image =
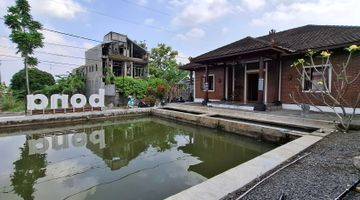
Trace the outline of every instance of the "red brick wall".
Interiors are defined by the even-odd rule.
[[[244,81],[244,67],[240,66],[235,66],[235,77],[234,100],[236,101],[243,102],[244,98],[244,86],[245,88]]]
[[[278,67],[276,63],[269,62],[268,67],[268,91],[267,95],[268,99],[267,98],[268,104],[278,100],[278,71],[279,73]],[[215,91],[213,92],[209,91],[209,98],[212,99],[220,100],[224,99],[224,68],[222,67],[215,68],[209,69],[209,74],[214,74],[216,82],[215,83]],[[234,100],[240,102],[244,102],[244,67],[239,66],[235,66],[235,96]],[[195,97],[198,98],[204,98],[205,92],[201,88],[203,75],[205,74],[205,69],[195,71],[195,78],[196,76],[195,82],[196,86]],[[232,68],[230,65],[229,70],[228,97],[231,101],[232,89]]]
[[[281,102],[287,104],[291,104],[295,102],[290,98],[289,94],[293,94],[299,103],[310,103],[302,91],[302,88],[298,80],[299,76],[296,70],[289,66],[298,58],[294,57],[286,57],[282,59],[281,95]],[[271,61],[268,65],[268,84],[267,101],[269,104],[278,100],[278,87],[279,81],[278,74],[279,72],[278,63]],[[209,98],[212,99],[220,100],[224,99],[224,67],[219,67],[215,68],[209,68],[209,74],[215,74],[215,92],[209,92]],[[235,81],[235,92],[236,90],[235,100],[242,102],[243,101],[244,79],[243,75],[244,71],[241,67],[236,70]],[[349,104],[353,104],[357,97],[360,91],[360,78],[350,86],[347,91],[345,97]],[[201,88],[202,82],[202,78],[205,72],[205,69],[201,69],[195,71],[196,81],[196,85],[195,98],[204,98],[205,93]],[[356,55],[351,61],[348,75],[353,78],[360,70],[360,55]],[[338,70],[340,65],[346,60],[347,56],[342,52],[334,54],[332,58],[332,63],[336,70]],[[229,100],[231,100],[232,82],[232,67],[229,67],[229,81],[228,88],[229,86],[228,94]],[[338,82],[333,72],[332,83],[332,92],[335,93],[335,84]],[[314,99],[310,99],[318,105],[323,105],[319,100],[318,102]]]
[[[278,96],[279,80],[279,67],[278,63],[274,61],[270,61],[269,63],[268,61],[268,73],[267,77],[268,79],[267,84],[268,82],[267,93],[267,103],[272,103],[278,100]]]
[[[224,99],[224,73],[224,67],[218,67],[216,68],[209,68],[208,71],[209,75],[214,73],[215,83],[215,89],[213,92],[209,90],[209,99],[213,99],[220,100]],[[205,73],[205,69],[195,70],[195,97],[198,98],[204,98],[206,92],[202,90],[202,79]]]
[[[318,105],[325,105],[320,101],[316,101],[316,99],[312,98],[307,94],[303,92],[300,83],[297,79],[299,76],[298,72],[293,68],[290,67],[296,58],[288,58],[283,60],[282,67],[282,92],[281,99],[283,103],[294,103],[294,101],[290,98],[289,94],[293,92],[295,99],[301,103],[309,103],[309,101],[306,97],[306,95],[310,97],[311,101],[315,102]],[[360,92],[360,79],[359,79],[351,85],[348,89],[345,94],[345,99],[349,104],[353,104],[357,97]],[[349,71],[348,76],[352,78],[358,73],[360,72],[360,55],[358,55],[353,57],[349,66]],[[335,70],[339,70],[342,63],[346,61],[347,55],[341,53],[337,53],[332,56],[332,64]],[[340,83],[337,81],[334,72],[332,78],[332,85],[331,92],[334,94],[336,90],[335,85]]]

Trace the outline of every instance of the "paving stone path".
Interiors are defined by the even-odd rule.
[[[360,155],[360,131],[345,134],[341,133],[333,133],[305,151],[301,154],[310,153],[310,155],[290,166],[284,169],[258,186],[242,199],[250,200],[257,199],[279,199],[282,193],[286,199],[304,199],[308,200],[334,199],[350,186],[357,182],[360,178],[360,170],[354,166],[353,158]],[[234,200],[252,186],[250,185],[229,195],[223,199]],[[360,194],[356,192],[352,192],[344,199],[360,199]]]

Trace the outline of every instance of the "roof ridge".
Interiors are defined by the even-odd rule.
[[[230,45],[234,44],[238,42],[247,38],[253,38],[251,36],[247,36],[245,37],[235,41],[221,46],[207,52],[199,55],[193,58],[196,58],[205,54],[208,53],[215,51],[219,49],[227,46]]]
[[[360,28],[360,25],[344,25],[328,24],[309,24],[305,26],[310,26],[325,27],[338,27],[353,28]]]
[[[311,26],[311,24],[306,24],[308,25],[299,26],[301,27],[296,27],[284,30],[277,32],[277,31],[273,34],[277,34],[285,32],[299,29],[309,26]],[[259,38],[259,39],[270,35],[268,34],[264,34],[266,35],[262,35],[255,38]]]
[[[300,29],[307,27],[330,27],[347,28],[360,28],[360,26],[352,25],[333,25],[317,24],[308,24],[301,26],[288,29],[273,33],[276,35],[277,34],[286,32]],[[264,34],[266,35],[262,35],[257,37],[256,38],[260,39],[264,37],[269,36],[269,34]]]
[[[250,37],[256,41],[264,43],[271,45],[275,45],[270,42],[265,40],[264,40],[260,38],[258,38]]]

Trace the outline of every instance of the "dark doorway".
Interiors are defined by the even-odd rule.
[[[119,77],[123,75],[123,67],[124,63],[122,62],[118,62],[114,61],[113,64],[113,72],[116,77]]]
[[[259,77],[258,73],[250,73],[248,74],[247,75],[247,101],[250,102],[256,102],[258,99],[258,81]]]

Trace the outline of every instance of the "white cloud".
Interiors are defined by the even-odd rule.
[[[185,3],[180,5],[185,5],[180,12],[171,22],[175,25],[188,26],[192,26],[205,23],[214,21],[227,15],[232,12],[233,8],[232,4],[227,0],[190,0]],[[179,3],[179,1],[172,1],[175,2]]]
[[[335,1],[331,0],[315,0],[317,1],[306,2],[302,2],[282,3],[278,5],[271,11],[265,13],[260,17],[252,20],[251,23],[252,25],[273,28],[272,26],[283,29],[296,26],[307,24],[322,24],[345,25],[359,25],[360,13],[360,4],[358,0],[339,0]]]
[[[176,58],[177,62],[182,64],[186,64],[189,63],[189,59],[188,58],[190,57],[181,52],[178,52],[178,54]]]
[[[84,47],[82,48],[88,49],[93,48],[95,45],[92,43],[88,42],[84,42],[82,46]]]
[[[43,31],[45,39],[45,43],[43,48],[34,50],[39,52],[43,52],[66,55],[80,57],[84,57],[84,50],[76,48],[71,48],[48,44],[48,43],[52,43],[65,44],[78,47],[84,47],[86,48],[94,46],[94,44],[86,43],[78,43],[58,34],[50,32]],[[41,61],[48,61],[74,64],[76,65],[65,65],[53,64],[44,62],[39,64],[37,67],[42,70],[46,71],[54,75],[61,75],[85,63],[85,59],[81,59],[65,57],[56,56],[42,53],[35,53],[35,56]],[[0,56],[0,60],[6,60],[3,61],[0,69],[2,74],[2,81],[4,81],[8,84],[14,74],[23,68],[22,58],[16,58],[6,57]],[[1,46],[10,47],[8,48],[0,47],[0,55],[9,55],[19,57],[21,55],[17,55],[15,49],[16,45],[11,42],[8,38],[4,37],[0,37],[0,42]]]
[[[147,4],[149,2],[146,0],[137,0],[137,2],[138,4],[143,6]]]
[[[5,13],[7,12],[7,7],[12,6],[10,5],[14,4],[14,1],[8,0],[0,0],[0,9],[1,7],[0,11],[0,15],[2,16],[6,14]]]
[[[265,0],[242,0],[244,6],[251,11],[255,11],[260,9],[264,7],[266,4]]]
[[[229,31],[230,30],[226,27],[224,27],[221,29],[221,33],[224,35],[228,33]]]
[[[155,19],[151,18],[147,18],[146,20],[145,18],[144,24],[149,25],[153,25],[155,23]]]
[[[73,0],[45,0],[47,1],[41,0],[30,0],[30,4],[32,7],[32,11],[37,14],[63,19],[69,20],[74,18],[78,15],[82,13],[86,12],[86,9],[80,4]]]
[[[37,50],[37,51],[46,52],[65,55],[80,57],[85,57],[84,52],[86,51],[81,49],[75,48],[66,47],[47,44],[50,43],[64,44],[77,47],[81,47],[85,46],[90,47],[92,44],[76,42],[72,40],[68,39],[61,35],[51,32],[43,31],[45,39],[45,44],[43,48]],[[39,68],[55,75],[59,75],[64,74],[68,71],[71,71],[72,69],[84,64],[86,60],[82,59],[64,57],[51,55],[39,53],[36,53],[36,55],[40,60],[44,60],[74,64],[76,66],[70,65],[62,65],[43,63],[38,66]]]
[[[10,82],[12,75],[21,69],[22,69],[23,65],[21,59],[4,56],[0,56],[1,64],[0,70],[1,76],[1,81],[6,83],[7,84]],[[1,43],[0,50],[0,55],[6,55],[19,57],[20,56],[16,55],[15,45],[13,45],[9,39],[4,37],[0,36],[0,45]]]
[[[183,6],[188,2],[185,0],[169,0],[168,3],[173,6],[177,7],[179,6]]]
[[[199,28],[193,28],[184,34],[177,34],[177,38],[181,40],[187,41],[188,40],[192,40],[199,39],[205,36],[205,31],[203,29]]]

